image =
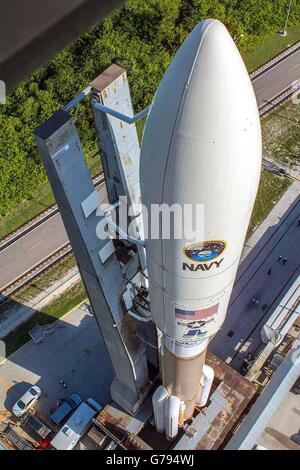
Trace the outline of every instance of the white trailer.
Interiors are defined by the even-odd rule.
[[[266,345],[270,342],[277,347],[299,316],[300,312],[300,276],[298,276],[296,280],[281,300],[279,304],[261,330],[261,336],[262,340]]]
[[[82,403],[63,426],[53,439],[52,438],[51,444],[55,449],[60,450],[73,450],[79,440],[84,434],[87,430],[93,418],[101,411],[102,407],[96,401],[91,398],[89,398]]]

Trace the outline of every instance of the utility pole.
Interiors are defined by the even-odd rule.
[[[290,13],[292,0],[290,0],[289,3],[288,9],[287,11],[287,15],[284,28],[282,36],[283,35],[284,37],[287,36],[287,29],[288,21]]]
[[[239,35],[235,35],[233,39],[235,43],[241,38],[245,36],[244,35],[243,33]]]

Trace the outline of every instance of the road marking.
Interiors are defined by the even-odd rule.
[[[42,244],[43,242],[44,244],[44,240],[41,240],[34,245],[28,250],[29,252],[36,248],[38,246]]]
[[[289,69],[289,71],[291,71],[298,67],[300,65],[298,63],[296,64]]]
[[[300,181],[300,179],[295,176],[294,176],[289,173],[288,172],[287,177],[290,177],[288,178],[292,179],[296,181]]]
[[[31,269],[39,267],[41,263],[48,260],[53,255],[58,254],[56,253],[65,247],[67,247],[68,243],[66,243],[62,245],[57,249],[53,250],[53,251],[43,258],[33,266],[29,269],[24,271],[17,276],[16,275],[15,280],[18,280],[20,276],[27,275],[31,270]],[[13,281],[11,281],[6,284],[2,286],[0,284],[0,289],[2,292],[9,286],[10,286]],[[29,279],[27,281],[35,279],[33,277]]]
[[[271,66],[273,67],[266,69],[268,70],[263,71],[261,75],[259,75],[251,80],[252,82],[252,83],[256,80],[262,77],[262,76],[267,74],[273,70],[280,65],[281,65],[287,60],[292,58],[292,57],[300,52],[299,49],[294,51],[293,50],[292,54],[285,57],[277,63]]]
[[[42,222],[36,226],[31,229],[30,230],[30,231],[23,235],[12,243],[2,249],[0,247],[0,256],[7,250],[11,249],[13,246],[19,242],[21,242],[22,243],[25,238],[29,236],[35,231],[38,229],[43,228],[42,226],[48,222],[52,219],[53,219],[57,216],[61,217],[59,212],[52,215],[47,220],[47,218]]]

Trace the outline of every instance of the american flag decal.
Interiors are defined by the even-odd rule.
[[[184,310],[179,308],[175,308],[175,314],[176,318],[189,321],[192,320],[202,320],[211,317],[211,316],[216,314],[218,311],[219,304],[206,308],[197,310]]]

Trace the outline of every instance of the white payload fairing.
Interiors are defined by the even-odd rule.
[[[151,205],[202,204],[204,208],[203,233],[199,233],[192,242],[184,237],[165,239],[161,236],[156,239],[148,237],[145,242],[149,280],[150,306],[153,321],[162,333],[161,356],[162,384],[153,395],[154,412],[157,430],[163,432],[171,439],[177,434],[178,427],[191,417],[196,405],[203,406],[208,396],[208,390],[212,383],[213,373],[207,365],[203,369],[206,349],[210,338],[217,333],[224,321],[259,182],[262,155],[260,123],[256,100],[250,79],[242,59],[234,42],[223,24],[216,20],[205,20],[195,27],[178,51],[160,83],[148,116],[142,142],[140,175],[142,202],[151,214]],[[176,228],[171,227],[171,235]]]

